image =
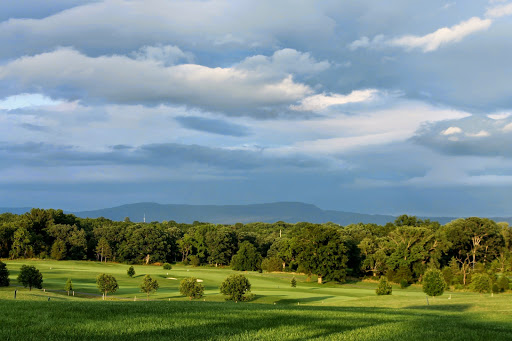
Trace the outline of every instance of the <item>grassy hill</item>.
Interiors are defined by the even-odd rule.
[[[127,264],[66,261],[6,261],[11,273],[12,285],[17,285],[15,278],[22,264],[33,264],[43,272],[45,289],[62,290],[67,278],[72,278],[76,291],[99,295],[95,285],[96,274],[103,272],[114,274],[121,288],[109,301],[102,301],[100,296],[67,296],[64,291],[27,290],[12,286],[0,289],[0,338],[4,340],[60,340],[64,339],[83,340],[197,339],[206,340],[294,340],[311,339],[334,340],[512,340],[512,294],[500,294],[495,296],[456,292],[448,293],[427,303],[419,285],[403,289],[395,287],[391,296],[375,296],[376,283],[354,282],[341,285],[330,283],[319,285],[313,281],[307,282],[305,276],[295,275],[298,281],[297,288],[291,288],[289,284],[293,274],[247,272],[256,300],[246,303],[225,302],[217,289],[221,281],[234,271],[227,269],[200,267],[176,266],[170,271],[158,266],[135,266],[136,278],[129,278],[126,274]],[[179,279],[193,275],[203,280],[206,290],[205,299],[190,301],[178,294]],[[138,288],[144,274],[150,274],[159,281],[161,289],[147,303]],[[19,289],[17,301],[13,299],[14,288]]]

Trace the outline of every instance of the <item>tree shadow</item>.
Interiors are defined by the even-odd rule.
[[[327,299],[335,297],[336,296],[319,296],[315,297],[310,297],[298,299],[282,299],[278,301],[275,302],[278,304],[305,304],[327,300]]]
[[[422,305],[409,306],[402,308],[405,309],[425,310],[434,311],[441,311],[458,312],[462,312],[466,311],[474,305],[470,304],[438,304],[432,303],[434,304],[426,305],[428,304]]]

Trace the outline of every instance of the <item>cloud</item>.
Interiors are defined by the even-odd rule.
[[[193,54],[188,52],[183,52],[179,47],[170,45],[158,45],[154,46],[145,46],[141,48],[137,51],[132,54],[137,60],[151,60],[160,63],[165,66],[175,65],[179,62],[185,62],[189,63],[193,62],[194,58]]]
[[[511,116],[512,114],[507,112],[505,113],[488,114],[487,117],[488,117],[492,119],[497,120],[505,119]]]
[[[422,36],[408,35],[392,39],[386,43],[391,46],[407,48],[409,50],[418,48],[426,52],[434,51],[443,45],[458,42],[467,36],[480,31],[488,29],[493,22],[489,19],[482,19],[477,17],[473,17],[469,19],[451,27],[444,27],[439,29],[432,33]]]
[[[179,116],[175,118],[182,126],[186,128],[215,134],[239,137],[245,136],[249,135],[249,129],[245,126],[240,125],[227,122],[223,120],[204,118],[205,117],[189,116]]]
[[[16,95],[10,96],[0,100],[0,110],[12,110],[22,108],[38,106],[52,106],[56,105],[60,103],[59,101],[55,101],[48,97],[40,94],[33,94],[23,93]]]
[[[450,135],[462,133],[462,130],[458,127],[450,127],[440,133],[443,135]]]
[[[4,95],[18,93],[39,91],[46,96],[95,103],[107,102],[133,104],[144,103],[150,105],[165,103],[205,108],[209,110],[228,112],[233,115],[248,115],[260,110],[259,114],[269,107],[289,104],[298,101],[313,92],[306,84],[296,83],[291,75],[275,79],[255,71],[239,68],[214,68],[193,64],[183,64],[166,67],[152,60],[138,60],[116,55],[91,58],[69,48],[61,48],[55,51],[21,58],[0,66],[0,81],[7,85],[3,90]]]
[[[490,133],[484,130],[482,130],[476,133],[466,133],[467,136],[472,137],[486,137],[490,136]]]
[[[487,10],[485,15],[489,18],[499,18],[505,16],[512,15],[512,3],[508,3],[510,4],[505,4],[492,7]]]
[[[346,95],[336,94],[320,94],[309,96],[301,100],[299,105],[294,105],[290,106],[291,110],[302,111],[320,111],[331,106],[336,105],[341,105],[349,103],[356,103],[368,101],[372,100],[378,93],[378,90],[374,89],[367,89],[363,90],[353,90],[350,94]]]

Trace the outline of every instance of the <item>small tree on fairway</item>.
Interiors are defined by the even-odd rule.
[[[25,287],[29,287],[29,291],[34,287],[40,289],[42,288],[42,281],[43,283],[42,274],[34,266],[22,265],[21,269],[17,279],[19,283],[20,283]]]
[[[97,281],[96,279],[98,290],[104,294],[103,300],[104,299],[105,299],[108,293],[115,293],[115,291],[119,288],[118,284],[116,280],[112,275],[106,274],[105,275],[104,273],[97,276]]]
[[[291,285],[291,287],[296,287],[297,282],[295,278],[296,277],[293,277],[290,283]]]
[[[376,290],[377,295],[391,295],[392,293],[392,288],[391,284],[389,284],[387,277],[381,275],[378,286]]]
[[[251,290],[251,285],[248,279],[243,275],[239,274],[235,274],[226,278],[226,280],[221,284],[220,289],[221,293],[228,296],[228,300],[232,300],[236,302],[244,299],[244,295]]]
[[[6,264],[0,261],[0,286],[9,286],[9,272],[6,266]]]
[[[150,275],[145,275],[145,276],[141,285],[140,284],[141,292],[145,292],[147,295],[147,300],[149,300],[149,294],[153,292],[158,290],[159,286],[158,282],[154,279],[152,279]]]
[[[430,269],[425,272],[423,279],[423,290],[427,295],[432,296],[439,296],[443,294],[446,286],[443,275],[441,271],[436,269]]]
[[[189,277],[191,278],[186,278],[181,281],[180,284],[180,293],[185,296],[189,297],[190,300],[197,298],[201,298],[202,297],[204,292],[204,288],[202,284],[197,282],[197,279],[193,277]]]
[[[135,271],[133,266],[130,266],[127,271],[127,275],[130,277],[133,277],[135,275]]]
[[[480,293],[480,294],[489,292],[491,288],[491,282],[490,278],[487,274],[483,273],[478,273],[473,275],[471,280],[470,287],[472,291]]]
[[[69,292],[73,290],[72,281],[70,278],[68,278],[65,285],[65,289],[67,292],[67,293],[69,297]]]

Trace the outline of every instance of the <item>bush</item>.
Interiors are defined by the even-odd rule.
[[[406,279],[402,279],[400,282],[400,287],[401,289],[405,289],[410,286],[410,284]]]
[[[164,263],[163,265],[163,269],[166,270],[171,270],[172,268],[171,264],[169,263]]]
[[[29,287],[29,291],[34,287],[40,289],[42,288],[42,284],[43,280],[42,274],[33,266],[22,265],[20,272],[17,279],[19,283],[20,283],[25,287]]]
[[[425,272],[423,279],[423,290],[427,295],[432,296],[439,296],[443,294],[446,286],[443,275],[441,271],[437,269],[430,269]]]
[[[502,292],[509,290],[510,286],[510,282],[507,276],[503,275],[498,279],[497,283],[499,290]]]
[[[475,292],[482,293],[486,293],[490,291],[491,287],[491,283],[490,279],[488,275],[484,273],[477,273],[472,276],[472,280],[470,285],[470,289]]]
[[[293,277],[290,283],[291,285],[291,287],[296,287],[297,282],[295,278],[296,277]]]
[[[377,295],[391,295],[392,293],[392,288],[391,284],[389,284],[387,277],[381,275],[378,286],[376,290]]]
[[[190,300],[202,297],[204,292],[204,286],[200,283],[198,283],[196,278],[192,277],[188,278],[184,278],[180,283],[180,292],[181,294],[190,298]]]
[[[9,272],[6,266],[6,264],[0,261],[0,286],[9,286],[10,282],[9,281]]]
[[[127,275],[130,277],[133,277],[135,275],[135,271],[133,266],[130,266],[127,271]]]
[[[236,302],[243,300],[247,300],[247,297],[243,297],[251,290],[251,285],[248,279],[243,275],[239,274],[235,274],[228,277],[226,279],[220,286],[220,292],[223,294],[228,296],[227,300],[232,300]]]
[[[500,289],[497,283],[493,283],[492,286],[491,291],[492,289],[492,293],[499,293],[500,291]]]
[[[269,257],[271,258],[266,258],[262,261],[261,266],[262,269],[268,272],[274,272],[283,271],[282,264],[283,263],[281,259],[277,257]]]
[[[196,267],[200,266],[200,262],[201,264],[199,257],[197,255],[193,255],[189,257],[190,259],[190,264],[195,267]]]

